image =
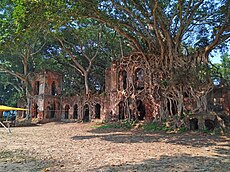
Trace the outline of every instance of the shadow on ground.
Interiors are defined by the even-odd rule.
[[[103,133],[101,131],[97,134],[94,129],[88,132],[92,135],[75,136],[71,138],[74,140],[81,140],[99,138],[103,140],[108,141],[115,143],[140,143],[163,142],[173,144],[190,146],[195,147],[207,147],[215,145],[219,142],[226,142],[230,141],[229,137],[224,137],[215,135],[211,135],[203,133],[191,133],[191,132],[176,134],[169,134],[161,132],[156,132],[156,133],[140,131],[136,132],[128,131],[118,132],[115,129],[113,133],[111,129],[104,129]],[[108,130],[108,133],[105,132]]]
[[[123,164],[117,165],[103,166],[99,168],[90,169],[89,171],[92,172],[125,172],[129,171],[136,172],[145,172],[162,171],[160,172],[169,171],[200,171],[204,172],[213,171],[213,172],[224,171],[222,172],[230,171],[229,161],[225,158],[224,157],[220,158],[209,158],[201,156],[199,156],[193,157],[187,154],[183,154],[179,156],[162,156],[158,159],[154,158],[150,159],[137,163],[130,163],[128,162]]]
[[[13,151],[5,150],[0,150],[0,171],[2,172],[7,171],[5,172],[18,171],[23,171],[21,172],[28,171],[32,171],[36,172],[37,171],[41,171],[47,168],[53,164],[55,164],[55,161],[51,160],[41,160],[36,158],[35,156],[28,152],[20,149],[16,149],[18,150],[11,150]]]

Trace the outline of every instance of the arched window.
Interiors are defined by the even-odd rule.
[[[65,119],[68,119],[69,117],[69,111],[70,107],[71,106],[67,105],[65,107]]]
[[[73,119],[77,119],[78,117],[78,105],[76,103],[74,106]]]
[[[83,116],[83,121],[85,122],[89,122],[89,108],[88,104],[86,104],[84,105]]]
[[[53,80],[51,87],[51,95],[54,95],[52,96],[57,95],[56,88],[55,80],[54,82]]]
[[[127,72],[124,70],[123,70],[119,72],[118,85],[119,88],[117,89],[122,90],[123,89],[124,91],[127,87]]]
[[[141,90],[144,89],[144,70],[141,68],[137,68],[135,71],[135,78],[134,79],[135,83],[135,87],[137,90]]]
[[[101,105],[97,103],[95,106],[95,117],[96,119],[100,119],[100,115]]]

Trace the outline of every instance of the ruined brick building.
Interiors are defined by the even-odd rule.
[[[145,76],[148,74],[141,60],[134,57],[134,59],[128,60],[124,58],[113,62],[111,66],[105,70],[105,94],[93,94],[88,96],[82,95],[77,95],[70,97],[66,97],[62,96],[62,88],[63,76],[58,73],[50,71],[44,71],[36,73],[32,78],[31,76],[33,94],[30,105],[30,113],[32,117],[41,120],[49,121],[52,120],[81,121],[82,120],[86,122],[97,119],[102,120],[114,120],[131,118],[141,120],[151,120],[155,118],[154,114],[158,116],[160,108],[160,101],[156,98],[153,104],[149,105],[149,101],[146,97],[145,89],[148,77]],[[213,91],[209,98],[209,103],[217,107],[216,105],[221,106],[222,110],[227,112],[229,114],[230,91],[229,86],[225,88],[218,88]]]
[[[50,71],[43,71],[36,73],[31,77],[32,89],[32,95],[30,103],[30,113],[32,118],[37,118],[41,120],[67,120],[78,121],[76,120],[90,121],[95,119],[106,120],[113,120],[120,119],[135,118],[134,113],[134,108],[137,108],[138,114],[136,117],[140,120],[149,119],[152,117],[147,115],[149,110],[146,105],[148,103],[145,99],[143,90],[145,86],[145,70],[141,63],[121,64],[122,60],[114,61],[110,67],[105,70],[105,94],[93,94],[88,96],[82,95],[77,95],[70,97],[66,97],[62,96],[62,88],[63,76],[58,73]],[[126,95],[134,92],[139,92],[139,95],[135,98],[135,102],[131,99],[127,100]],[[125,110],[128,105],[130,111]],[[136,107],[131,105],[135,103]]]
[[[30,109],[30,113],[32,118],[37,118],[44,121],[59,120],[81,120],[88,121],[94,118],[103,119],[105,118],[100,114],[103,109],[103,102],[104,98],[99,95],[95,95],[88,99],[84,96],[77,95],[70,97],[66,97],[62,96],[62,88],[63,76],[58,73],[50,71],[42,71],[35,74],[31,77],[32,81],[31,80],[32,86],[32,92],[33,96],[31,98]],[[95,107],[93,108],[90,107]]]

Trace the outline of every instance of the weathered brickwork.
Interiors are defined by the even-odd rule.
[[[61,92],[63,79],[59,73],[48,71],[43,71],[35,74],[31,77],[33,94],[31,100],[30,107],[30,111],[32,118],[37,118],[41,120],[85,121],[100,120],[105,120],[109,121],[113,120],[130,119],[150,121],[159,118],[159,112],[161,108],[160,98],[157,92],[155,97],[150,97],[147,92],[148,89],[146,83],[148,83],[148,79],[151,74],[146,71],[144,62],[140,59],[134,57],[133,59],[127,59],[123,58],[113,62],[111,66],[105,70],[105,94],[100,95],[96,94],[84,95],[77,95],[70,97],[64,97]],[[210,105],[215,108],[223,108],[219,110],[225,111],[228,114],[230,114],[230,91],[229,87],[223,87],[219,88],[215,88],[208,97]],[[192,103],[188,100],[184,100],[186,104],[187,109],[192,108]],[[156,77],[160,78],[160,74]]]
[[[77,121],[81,120],[86,121],[91,121],[95,119],[99,119],[101,120],[105,119],[104,106],[104,96],[98,95],[81,96],[77,95],[70,97],[66,97],[62,96],[62,84],[63,80],[62,76],[58,73],[49,71],[41,71],[43,72],[36,73],[31,77],[32,87],[32,92],[33,94],[30,99],[30,113],[32,118],[37,118],[44,121],[60,120],[67,121]]]

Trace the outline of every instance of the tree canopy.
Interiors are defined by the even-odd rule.
[[[192,98],[197,102],[197,106],[194,111],[198,112],[206,109],[206,104],[204,98],[213,86],[209,63],[209,56],[212,51],[218,48],[224,51],[228,48],[227,44],[229,40],[230,32],[230,25],[229,0],[223,0],[218,1],[204,0],[146,0],[142,1],[136,0],[71,0],[67,1],[61,0],[54,1],[24,0],[12,0],[4,2],[0,12],[2,18],[1,27],[5,29],[1,34],[1,42],[9,42],[16,39],[19,35],[32,41],[29,45],[33,45],[38,35],[45,35],[48,40],[43,48],[39,53],[41,59],[52,59],[59,63],[72,67],[71,75],[77,71],[85,77],[85,88],[88,89],[86,82],[90,81],[94,87],[103,84],[98,84],[99,81],[103,83],[103,79],[99,79],[97,72],[106,67],[112,59],[121,57],[136,53],[143,59],[146,70],[149,74],[146,90],[150,102],[154,102],[156,90],[161,95],[162,109],[161,114],[166,113],[168,105],[174,103],[177,108],[178,115],[182,114],[184,108],[183,98],[185,95]],[[6,65],[8,62],[1,60],[2,65]],[[164,77],[159,79],[159,73]],[[42,45],[41,38],[38,44]],[[226,64],[227,56],[223,62]],[[223,75],[227,76],[224,70]],[[20,48],[26,48],[26,46]]]

